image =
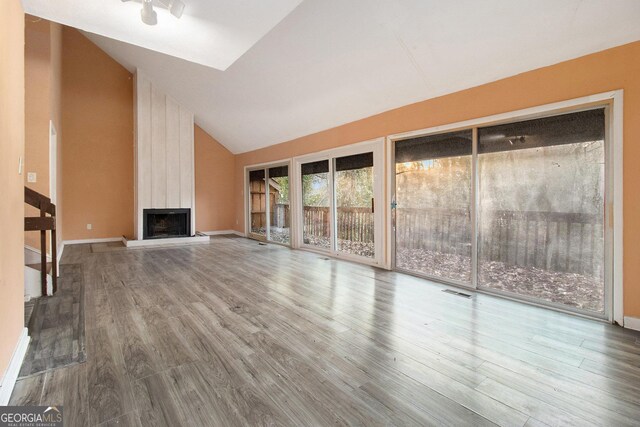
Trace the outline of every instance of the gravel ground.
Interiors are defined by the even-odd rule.
[[[489,288],[537,298],[548,301],[582,309],[599,312],[603,312],[604,292],[604,286],[603,281],[597,278],[571,273],[550,271],[538,268],[509,265],[502,262],[480,262],[480,283]],[[446,254],[420,249],[398,249],[397,265],[400,269],[422,272],[429,275],[440,276],[461,281],[469,281],[471,264],[469,257],[452,254]]]
[[[374,246],[373,242],[361,242],[338,239],[338,248],[341,252],[345,252],[365,257],[373,258],[375,254]],[[304,243],[323,248],[330,248],[330,242],[328,238],[324,237],[308,236]]]

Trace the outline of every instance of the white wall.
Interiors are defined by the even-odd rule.
[[[138,69],[135,78],[135,98],[134,102],[135,120],[135,193],[136,215],[135,219],[136,239],[142,239],[142,214],[144,209],[157,208],[191,208],[191,234],[195,234],[194,156],[194,118],[193,113],[185,109],[159,89]]]

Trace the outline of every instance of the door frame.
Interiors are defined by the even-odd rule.
[[[58,203],[58,190],[57,186],[58,181],[57,177],[58,171],[58,133],[52,120],[50,120],[49,123],[49,193],[51,201],[56,207],[56,215],[58,215],[60,210]],[[53,253],[52,251],[53,245],[57,245],[57,242],[54,242],[53,239],[48,239],[48,247],[49,253]],[[59,260],[52,260],[57,263],[56,270],[58,273],[60,271]]]
[[[50,198],[53,204],[57,204],[57,131],[54,125],[53,121],[50,120],[49,133],[49,184],[50,188],[49,190]]]
[[[386,240],[384,214],[385,198],[384,187],[385,183],[384,174],[385,169],[384,154],[385,139],[382,137],[341,147],[326,150],[293,158],[293,169],[290,173],[294,180],[295,208],[295,230],[293,242],[293,247],[307,250],[342,259],[380,267],[384,267]],[[335,209],[335,194],[333,186],[335,158],[358,154],[372,151],[374,160],[373,171],[373,180],[374,202],[377,207],[374,211],[374,242],[375,254],[374,258],[369,258],[338,251],[336,246],[335,231],[336,226]],[[303,221],[302,188],[299,184],[301,180],[301,164],[322,160],[329,160],[330,239],[331,245],[330,249],[325,249],[303,244]]]
[[[395,201],[395,142],[420,136],[449,132],[461,129],[468,129],[549,116],[603,106],[605,110],[605,190],[605,231],[605,320],[624,326],[623,297],[623,90],[620,89],[498,114],[387,136],[388,178],[386,200]],[[565,307],[491,291],[477,287],[477,258],[478,254],[477,227],[473,225],[472,234],[472,287],[467,287],[479,292],[495,294],[556,310],[598,319],[599,317]],[[471,206],[472,224],[477,224],[477,139],[477,131],[474,130],[473,138]],[[395,271],[395,216],[390,202],[387,208],[386,240],[390,242],[389,247],[391,266]],[[441,278],[427,278],[456,286],[461,285]]]

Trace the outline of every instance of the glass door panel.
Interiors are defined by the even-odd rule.
[[[472,131],[466,130],[456,132],[426,136],[396,142],[396,199],[395,220],[396,246],[395,258],[396,268],[410,272],[467,285],[471,285],[471,251],[472,239],[471,216]]]
[[[334,158],[334,178],[335,192],[337,251],[370,258],[375,258],[374,230],[375,232],[374,212],[373,151],[349,156]]]
[[[267,201],[265,183],[265,169],[261,169],[257,170],[249,171],[249,196],[250,228],[250,233],[255,237],[261,239],[266,239],[267,231]]]
[[[289,181],[289,169],[286,165],[284,166],[269,168],[268,173],[271,194],[270,195],[270,207],[269,240],[275,242],[280,243],[289,244],[290,240],[290,209],[289,196],[290,192]]]
[[[314,162],[301,164],[301,181],[303,216],[303,244],[320,248],[331,249],[330,216],[330,206],[331,190],[329,184],[329,160],[323,160]]]
[[[599,109],[478,129],[479,216],[478,267],[478,287],[518,295],[526,298],[601,314],[605,314],[604,249],[605,170],[605,122],[603,109]]]

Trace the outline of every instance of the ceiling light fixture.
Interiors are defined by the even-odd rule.
[[[148,25],[156,25],[158,21],[157,18],[157,14],[153,7],[154,5],[154,0],[142,0],[141,18],[142,22]],[[162,7],[162,6],[166,7],[173,16],[179,19],[183,14],[186,5],[180,0],[156,0],[156,5]],[[127,2],[132,0],[120,0],[123,2]]]
[[[141,16],[142,22],[148,25],[157,25],[157,13],[153,9],[152,0],[143,0],[143,6],[141,10]]]

